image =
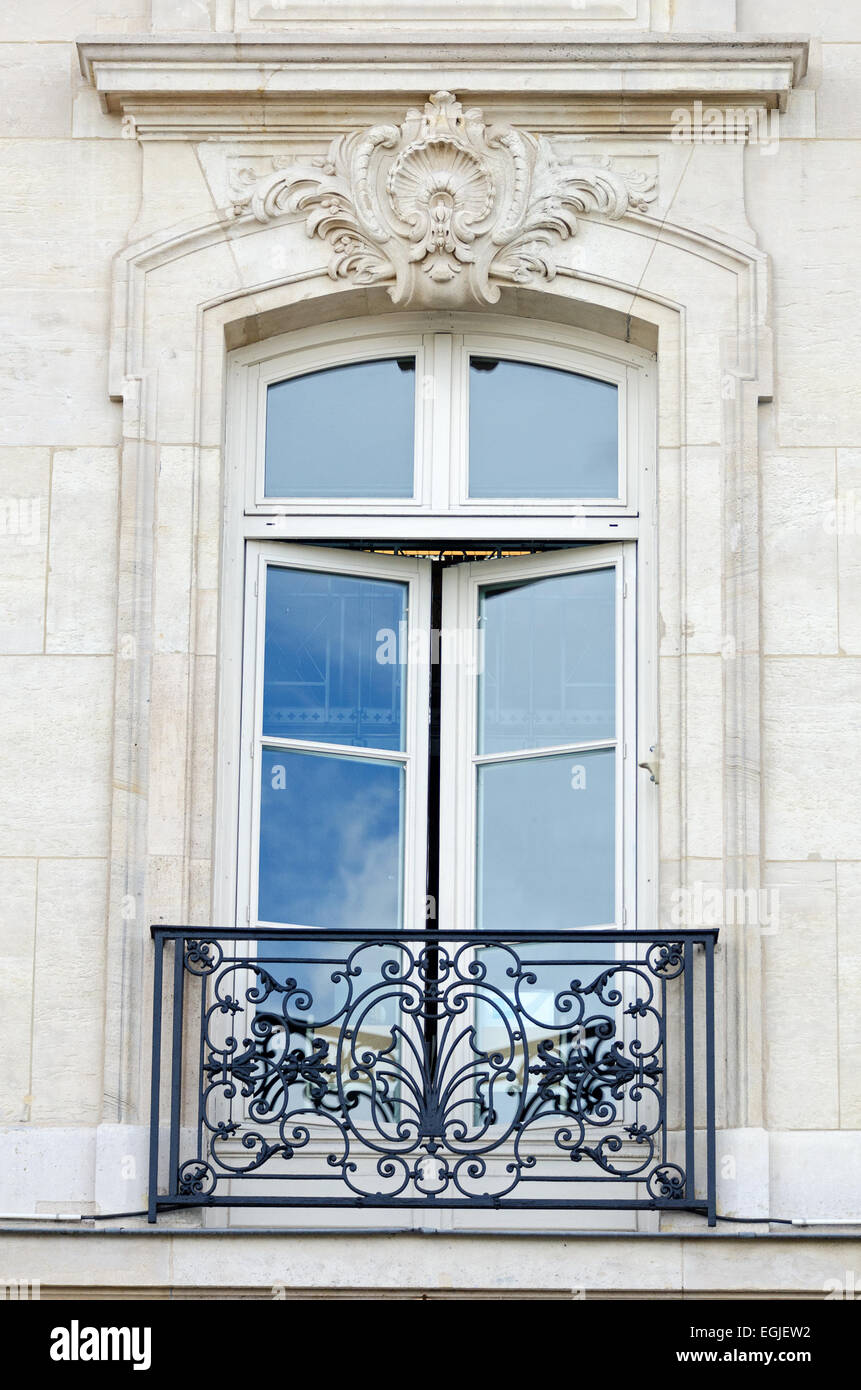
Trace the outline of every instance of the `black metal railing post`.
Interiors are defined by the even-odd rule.
[[[706,1086],[706,1148],[708,1223],[711,1227],[716,1226],[716,1127],[715,1104],[715,1029],[714,1006],[714,961],[716,936],[708,936],[705,940],[705,1024],[706,1046],[705,1050]]]
[[[169,1151],[169,1190],[172,1195],[178,1192],[182,1111],[183,1038],[185,969],[185,938],[179,937],[174,940],[173,1006],[171,1041],[171,1089]]]
[[[148,1223],[154,1223],[157,1219],[161,1064],[161,1051],[164,936],[154,932],[153,1011],[152,1038],[151,1091],[149,1156]]]
[[[694,1019],[694,950],[692,941],[684,941],[683,995],[684,999],[684,1064],[685,1078],[684,1082],[685,1150],[685,1179],[687,1195],[692,1199],[696,1193],[695,1180],[695,1052]]]

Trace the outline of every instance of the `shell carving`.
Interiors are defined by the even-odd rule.
[[[410,254],[411,263],[426,261],[425,273],[438,284],[448,282],[474,257],[470,248],[478,229],[491,213],[496,198],[491,170],[470,151],[453,142],[438,138],[430,138],[413,143],[397,157],[388,176],[386,187],[394,214],[408,229],[408,237],[415,245]]]
[[[592,212],[615,220],[631,212],[645,213],[656,196],[654,179],[644,174],[624,174],[612,169],[609,160],[577,165],[559,162],[549,141],[509,127],[487,128],[479,110],[465,110],[449,91],[432,95],[422,111],[410,110],[401,126],[383,125],[335,139],[325,159],[278,165],[260,179],[248,170],[241,177],[233,212],[265,222],[286,215],[303,217],[307,235],[323,239],[330,248],[329,275],[363,285],[386,285],[394,303],[443,308],[467,302],[495,303],[503,285],[554,278],[556,245],[576,234],[578,215]]]

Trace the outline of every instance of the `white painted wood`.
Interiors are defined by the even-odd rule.
[[[338,543],[359,541],[424,546],[435,552],[442,546],[454,547],[471,542],[488,549],[536,540],[552,543],[636,539],[640,532],[639,517],[608,518],[593,516],[565,515],[542,516],[539,525],[531,515],[458,515],[440,512],[387,516],[357,511],[352,514],[340,512],[327,516],[297,516],[291,515],[246,517],[242,528],[249,539],[276,539]]]
[[[403,895],[405,926],[424,926],[425,916],[428,708],[429,666],[409,662],[404,666],[407,688],[404,753],[394,753],[293,739],[273,739],[262,735],[266,584],[269,568],[276,566],[400,581],[408,585],[407,631],[430,632],[430,565],[425,561],[280,544],[251,546],[247,573],[245,635],[245,688],[242,716],[238,857],[238,925],[261,925],[257,905],[257,871],[260,829],[259,817],[262,747],[269,746],[347,753],[350,757],[390,760],[405,768]]]
[[[617,924],[633,925],[637,919],[639,873],[645,922],[656,922],[657,798],[646,773],[637,773],[644,749],[657,745],[653,629],[656,604],[653,557],[655,435],[653,354],[559,325],[507,319],[489,319],[463,314],[412,314],[326,325],[271,339],[231,354],[230,383],[236,397],[228,424],[227,527],[236,540],[280,542],[260,550],[275,557],[285,553],[284,540],[358,541],[375,535],[378,543],[486,543],[490,548],[504,541],[603,542],[600,558],[620,557],[620,593],[628,586],[618,621],[619,670],[626,672],[618,727],[625,727],[627,751],[618,768]],[[417,372],[417,398],[424,410],[416,436],[423,495],[432,505],[355,502],[259,502],[263,458],[262,407],[267,383],[333,364],[415,352],[423,368]],[[620,439],[624,461],[619,499],[584,503],[539,503],[522,498],[497,505],[470,503],[466,497],[468,458],[467,379],[470,350],[555,366],[612,381],[619,387]],[[468,753],[457,743],[474,714],[469,693],[453,690],[451,678],[443,686],[445,739],[443,787],[456,766],[456,815],[443,819],[444,863],[441,909],[449,922],[473,923],[472,864],[474,809],[468,809],[460,782]],[[231,922],[237,911],[229,838],[238,822],[226,799],[236,794],[236,773],[227,750],[230,727],[238,737],[236,681],[229,670],[222,679],[222,710],[227,727],[221,745],[217,886]],[[472,594],[501,564],[507,573],[560,572],[572,565],[572,552],[552,551],[538,557],[460,566],[447,577],[445,625],[465,626],[472,622],[461,598],[455,619],[451,610],[454,575],[474,574]],[[357,573],[382,562],[354,551],[333,551],[329,564]],[[222,611],[224,651],[239,642],[237,603],[226,596]],[[324,567],[325,549],[288,546],[287,551],[309,567]],[[250,911],[249,844],[238,857],[245,866],[239,917]],[[637,580],[632,551],[618,543],[637,539],[644,550],[641,577]],[[227,545],[226,577],[240,573],[234,546]],[[646,735],[638,731],[632,709],[641,698]],[[245,758],[254,729],[243,729],[240,742]],[[637,823],[637,780],[647,814]],[[578,549],[573,563],[582,568],[590,552]],[[239,812],[240,835],[248,834],[247,812]],[[644,614],[642,642],[637,641],[638,609]],[[639,501],[648,512],[644,525],[636,509]]]
[[[545,515],[557,512],[561,506],[573,506],[590,514],[634,513],[636,509],[636,477],[631,477],[629,438],[636,421],[636,400],[628,402],[629,383],[636,394],[638,375],[624,360],[609,355],[576,350],[557,333],[503,333],[489,330],[457,336],[455,367],[458,388],[457,411],[452,433],[451,447],[454,477],[450,496],[452,509],[504,515],[516,509]],[[469,498],[469,360],[471,355],[493,357],[554,368],[614,384],[618,393],[619,488],[614,495],[597,499],[563,495],[551,500],[530,497],[526,486],[521,497],[515,499]]]
[[[443,669],[441,771],[440,921],[445,927],[462,933],[475,926],[476,768],[480,763],[502,761],[500,755],[476,756],[479,590],[485,585],[612,567],[616,570],[616,731],[617,738],[508,755],[513,758],[547,756],[563,751],[575,754],[587,747],[616,747],[616,910],[614,923],[598,923],[594,926],[622,925],[625,912],[630,929],[636,926],[636,874],[637,850],[635,749],[636,745],[636,569],[634,547],[617,544],[551,552],[522,559],[506,559],[456,566],[445,574],[443,597],[443,630],[474,633],[472,661]]]
[[[315,347],[294,350],[265,363],[251,364],[248,373],[248,390],[252,397],[249,407],[249,460],[252,478],[247,495],[246,508],[250,511],[271,511],[273,507],[288,507],[292,512],[318,514],[331,509],[331,500],[326,498],[281,498],[267,494],[264,481],[266,408],[268,386],[291,378],[339,366],[391,358],[413,356],[416,361],[415,425],[414,430],[414,496],[410,499],[399,498],[388,501],[345,496],[342,505],[372,511],[408,508],[428,505],[430,480],[425,425],[426,397],[421,385],[429,378],[429,365],[426,359],[428,337],[409,334],[393,334],[383,326],[377,334],[356,338],[340,336],[336,343],[325,339]]]
[[[248,516],[289,515],[298,519],[311,518],[420,516],[422,524],[428,515],[516,519],[527,516],[583,518],[636,517],[638,508],[638,468],[641,455],[643,422],[651,426],[654,416],[653,353],[559,325],[482,315],[404,313],[376,319],[349,320],[274,338],[231,354],[231,379],[235,370],[246,399],[240,410],[246,427],[232,438],[247,480],[243,493],[243,509]],[[616,384],[619,403],[620,484],[617,496],[602,499],[570,497],[557,498],[470,499],[468,495],[469,353],[554,367]],[[264,486],[266,394],[269,384],[333,366],[410,355],[416,357],[415,493],[413,499],[307,498],[266,497]]]

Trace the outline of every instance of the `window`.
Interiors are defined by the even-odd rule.
[[[395,359],[366,361],[306,373],[267,384],[264,459],[264,496],[296,500],[312,498],[328,499],[352,496],[367,498],[411,498],[414,494],[416,357]]]
[[[470,1200],[461,1180],[495,1191],[535,1181],[524,1153],[510,1169],[514,1130],[536,1142],[554,1185],[563,1177],[635,1181],[654,1157],[663,1113],[660,1093],[630,1086],[644,1049],[662,1046],[629,1007],[629,965],[644,959],[655,923],[656,801],[645,764],[657,740],[654,687],[654,405],[650,354],[556,327],[458,316],[394,315],[294,334],[232,355],[221,630],[216,919],[239,929],[226,1009],[215,1003],[209,1028],[226,1071],[207,1112],[209,1154],[221,1172],[251,1177],[301,1136],[307,1165],[259,1175],[285,1184],[284,1200],[329,1204],[335,1180],[381,1204],[379,1153],[390,1155],[387,1180],[429,1197],[455,1183],[452,1204]],[[565,1157],[553,1137],[561,1114],[577,1132],[590,1171],[556,1171]],[[614,1167],[591,1152],[597,1129],[616,1126]],[[262,1129],[290,1112],[300,1129],[269,1144]],[[467,1172],[469,1148],[485,1138],[496,1157]]]
[[[443,631],[460,634],[461,649],[474,631],[477,640],[476,661],[459,660],[450,673],[442,665],[441,830],[443,840],[442,919],[466,928],[509,931],[537,926],[544,930],[625,925],[634,921],[633,878],[625,882],[625,866],[635,864],[635,760],[626,754],[635,739],[634,548],[610,543],[456,566],[444,579]]]
[[[623,354],[588,350],[559,329],[480,332],[468,321],[407,320],[394,314],[392,326],[366,320],[301,335],[235,354],[233,435],[236,461],[243,475],[241,509],[249,516],[439,515],[557,515],[565,509],[581,516],[636,516],[644,459],[650,453],[651,387],[646,354],[630,348]]]
[[[434,560],[272,542],[257,547],[248,574],[249,652],[258,652],[256,690],[248,692],[250,836],[249,920],[252,925],[396,930],[436,920],[457,930],[621,926],[626,918],[624,865],[633,855],[631,816],[634,762],[624,754],[633,737],[633,554],[616,544],[461,564],[454,555]],[[430,620],[441,604],[441,628]]]
[[[253,799],[251,922],[257,924],[393,930],[425,916],[424,856],[428,743],[427,681],[407,655],[416,634],[429,628],[428,563],[313,547],[274,544],[261,547],[249,571],[251,640],[261,649],[252,731]]]
[[[649,354],[545,326],[393,315],[390,322],[359,321],[295,335],[234,354],[230,449],[237,466],[232,494],[234,603],[225,602],[225,643],[245,652],[223,702],[243,754],[238,772],[226,753],[220,821],[228,828],[239,805],[239,851],[219,876],[228,917],[252,926],[411,929],[430,923],[455,930],[632,926],[653,884],[653,831],[638,802],[638,767],[655,743],[649,630],[637,634],[637,612],[651,603],[651,533],[639,514],[652,500],[654,418]]]
[[[543,499],[578,498],[614,498],[618,493],[618,441],[619,385],[559,368],[469,354],[469,498],[519,498],[527,495]]]

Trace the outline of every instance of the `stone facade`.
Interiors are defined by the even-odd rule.
[[[0,1086],[3,1269],[59,1288],[226,1289],[308,1288],[375,1291],[543,1291],[816,1295],[859,1259],[851,1237],[861,1229],[861,933],[861,810],[855,769],[861,753],[861,397],[851,389],[860,336],[856,308],[860,18],[847,0],[685,0],[536,0],[529,13],[503,0],[401,3],[395,25],[382,4],[235,0],[46,0],[8,6],[0,22],[0,154],[4,172],[0,481],[4,755],[0,772],[4,1066]],[[706,1236],[697,1217],[620,1216],[612,1236],[593,1212],[578,1239],[567,1220],[556,1245],[483,1219],[434,1243],[415,1234],[252,1235],[237,1218],[226,1232],[188,1212],[125,1236],[59,1235],[48,1217],[136,1212],[146,1203],[152,922],[218,921],[224,804],[217,777],[226,638],[225,435],[232,350],[315,324],[408,310],[540,319],[655,352],[658,381],[657,495],[659,784],[649,784],[659,849],[661,924],[721,925],[718,980],[718,1210],[723,1217],[810,1223],[774,1228],[753,1254],[730,1221]],[[447,130],[466,110],[475,159],[460,201],[477,260],[469,262],[453,222],[443,242],[405,245],[387,221],[417,186],[390,171],[424,128],[445,165]],[[362,185],[361,138],[381,126],[395,132],[386,178]],[[489,127],[517,138],[487,143]]]

